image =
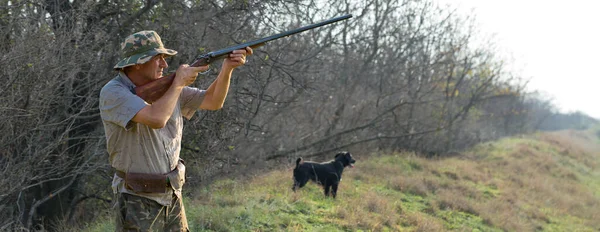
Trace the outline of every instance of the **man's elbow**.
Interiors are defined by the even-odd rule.
[[[219,105],[214,105],[208,106],[205,108],[203,109],[208,110],[214,111],[219,110],[223,108],[223,105],[221,104]]]
[[[213,111],[218,110],[222,108],[223,108],[224,102],[220,102],[216,103],[208,101],[206,101],[201,104],[200,109],[206,110],[210,110]]]
[[[153,129],[160,129],[165,127],[166,125],[166,121],[157,121],[149,123],[146,125]]]
[[[153,116],[150,112],[143,109],[143,110],[139,112],[133,117],[132,121],[138,123],[143,124],[153,129],[159,129],[165,127],[169,118],[170,117],[161,118],[163,117]]]
[[[152,118],[148,118],[148,119],[144,124],[153,129],[160,129],[165,127],[169,119],[170,118],[164,118],[154,117],[150,117]]]

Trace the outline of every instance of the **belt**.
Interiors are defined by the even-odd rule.
[[[167,189],[172,188],[169,180],[167,174],[155,174],[133,173],[126,173],[119,170],[115,170],[115,174],[119,177],[125,180],[125,186],[129,189],[135,192],[150,193],[165,193]],[[177,171],[177,168],[172,171]]]
[[[115,174],[119,177],[123,179],[127,178],[126,177],[126,173],[122,171],[118,170],[115,170]],[[167,179],[167,185],[168,183],[170,187],[170,182],[168,178]],[[177,170],[177,168],[172,171],[170,172],[173,172]],[[166,177],[166,174],[165,175]]]

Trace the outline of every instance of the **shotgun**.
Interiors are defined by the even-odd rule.
[[[215,61],[226,58],[231,53],[235,50],[243,49],[246,47],[256,48],[264,45],[268,42],[281,38],[319,27],[339,21],[348,19],[352,17],[352,15],[347,15],[336,17],[319,23],[313,24],[287,31],[274,35],[249,42],[229,47],[197,56],[190,66],[195,67],[207,65]],[[136,95],[143,99],[148,103],[152,103],[164,95],[164,94],[170,87],[175,77],[175,73],[173,73],[143,85],[136,87],[135,90]]]

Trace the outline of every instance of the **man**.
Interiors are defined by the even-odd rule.
[[[105,85],[100,92],[99,106],[106,136],[110,164],[115,170],[112,187],[115,194],[116,224],[116,231],[189,231],[182,201],[181,191],[185,178],[185,166],[179,158],[184,116],[189,120],[197,109],[217,110],[222,107],[228,92],[232,70],[246,63],[246,56],[252,54],[252,48],[237,50],[224,59],[220,73],[214,82],[205,90],[189,87],[195,80],[199,72],[207,70],[209,66],[193,67],[184,64],[177,68],[173,83],[164,95],[150,105],[135,94],[134,88],[160,78],[168,65],[164,58],[175,55],[176,51],[165,48],[158,34],[153,31],[140,31],[127,37],[121,46],[125,57],[113,67],[120,73]]]

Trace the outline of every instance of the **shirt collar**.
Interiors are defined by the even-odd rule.
[[[121,83],[125,84],[126,87],[134,94],[135,94],[135,89],[136,85],[131,81],[123,71],[119,71],[119,76],[118,74]]]
[[[136,86],[126,75],[123,71],[119,71],[119,75],[121,79],[121,81],[129,87],[131,88],[135,88]]]

